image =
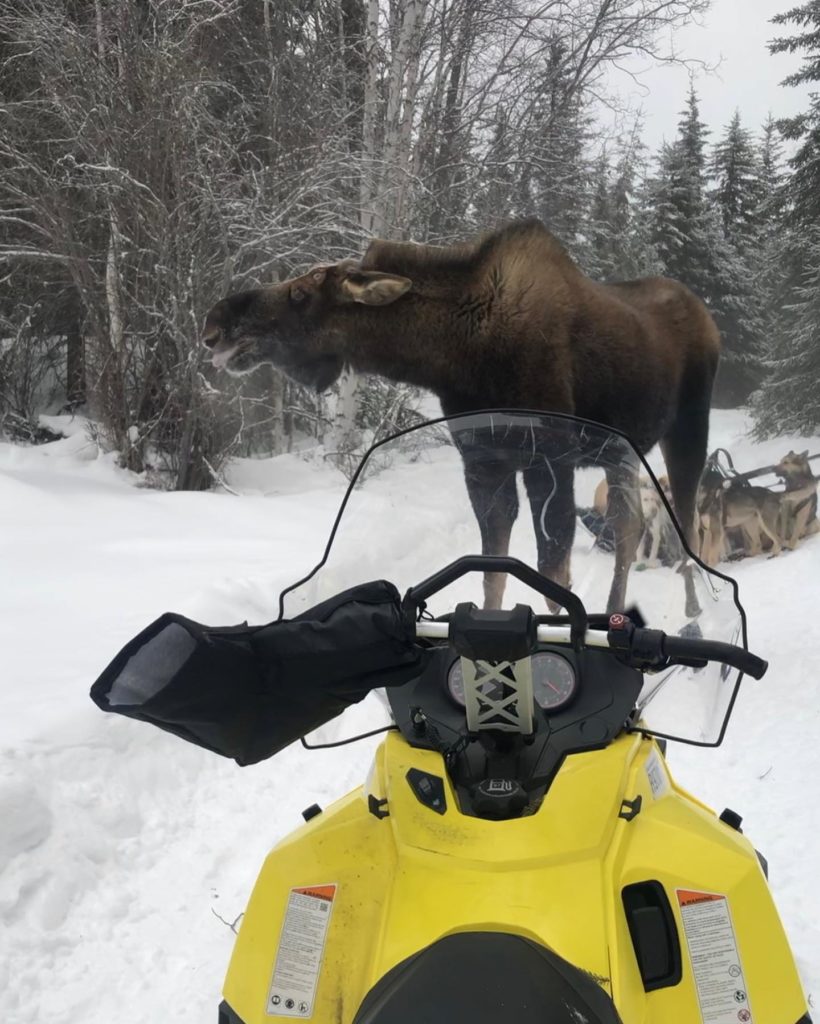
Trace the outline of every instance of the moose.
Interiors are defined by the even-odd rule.
[[[660,277],[604,284],[586,277],[559,242],[537,219],[515,222],[464,245],[443,247],[373,240],[362,258],[319,265],[285,282],[235,293],[217,302],[206,315],[202,339],[216,366],[241,375],[268,361],[301,384],[325,391],[346,367],[427,388],[438,396],[445,416],[491,408],[524,409],[570,414],[610,426],[629,436],[644,453],[659,441],[667,467],[674,505],[691,550],[695,552],[695,499],[706,456],[711,389],[719,357],[719,332],[705,305],[683,284]],[[516,472],[521,470],[537,533],[539,571],[562,585],[570,585],[570,554],[575,528],[573,466],[515,465],[502,458],[487,461],[462,450],[467,488],[478,521],[484,554],[507,555],[512,527],[518,513]],[[627,576],[641,533],[635,469],[607,469],[610,520],[615,524],[615,567],[607,610],[624,609]],[[485,608],[500,608],[506,579],[502,574],[484,576]],[[536,529],[545,502],[549,501],[550,531]],[[698,613],[691,585],[687,585],[687,615]]]

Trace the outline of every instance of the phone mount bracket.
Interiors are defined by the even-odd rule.
[[[467,727],[472,734],[487,730],[519,733],[523,735],[531,735],[533,731],[533,691],[531,658],[528,656],[520,660],[491,662],[481,660],[473,661],[465,657],[461,657]]]
[[[537,621],[531,607],[517,604],[512,610],[479,610],[473,603],[462,603],[456,606],[450,625],[450,641],[461,659],[467,725],[471,733],[490,730],[532,735],[534,706],[531,655],[537,646]]]

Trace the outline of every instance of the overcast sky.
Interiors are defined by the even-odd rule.
[[[743,125],[757,131],[770,110],[775,117],[786,116],[807,109],[809,87],[783,87],[778,84],[801,64],[799,57],[787,54],[769,55],[766,42],[776,36],[796,34],[794,27],[770,25],[772,15],[795,7],[799,0],[713,0],[712,8],[700,25],[690,25],[674,34],[675,49],[682,55],[720,65],[714,73],[697,73],[695,85],[700,101],[701,117],[712,130],[710,141],[714,141],[739,107]],[[620,94],[645,112],[643,138],[653,153],[663,140],[674,138],[680,113],[683,109],[688,91],[689,72],[681,67],[656,67],[643,72],[640,77],[643,88],[635,86],[625,74],[619,74],[613,81]],[[631,70],[642,70],[638,61]]]

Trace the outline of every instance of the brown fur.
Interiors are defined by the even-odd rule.
[[[215,305],[206,317],[203,341],[215,351],[215,362],[242,373],[267,360],[303,383],[326,389],[345,366],[430,388],[440,399],[446,416],[483,408],[519,408],[570,413],[623,430],[645,451],[660,441],[665,456],[676,507],[687,534],[693,540],[696,487],[705,460],[709,403],[719,346],[718,330],[702,302],[682,284],[660,277],[605,285],[583,276],[557,240],[537,220],[518,222],[470,244],[446,249],[374,240],[361,260],[319,267],[290,281],[230,296]],[[574,526],[570,472],[558,516],[565,521],[554,550],[539,552],[539,568],[559,581],[568,581],[568,557]],[[637,543],[636,531],[624,528],[619,533],[611,606],[619,607],[625,593],[626,573]],[[483,538],[486,548],[505,554],[517,503]],[[478,518],[493,482],[483,478],[470,491]],[[614,508],[613,519],[627,522],[630,510]],[[538,481],[528,491],[533,507],[538,498]],[[499,603],[495,591],[486,600]]]

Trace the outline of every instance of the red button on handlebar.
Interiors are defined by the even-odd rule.
[[[627,621],[627,617],[620,613],[615,613],[610,616],[609,621],[609,628],[617,630],[625,628]]]

